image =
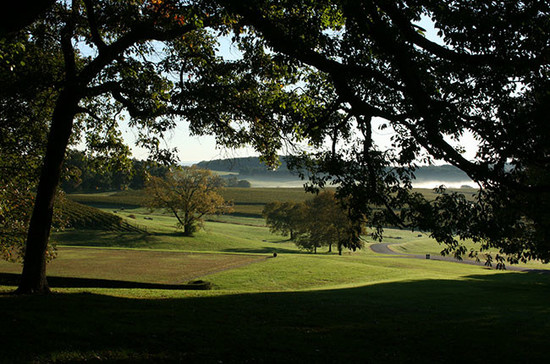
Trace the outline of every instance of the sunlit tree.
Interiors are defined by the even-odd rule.
[[[184,235],[190,236],[201,227],[205,216],[232,212],[232,207],[219,193],[223,187],[223,179],[208,170],[190,167],[175,168],[162,177],[150,176],[146,183],[146,191],[148,198],[146,202],[147,206],[152,209],[161,208],[175,217],[178,222],[178,227],[182,228]]]

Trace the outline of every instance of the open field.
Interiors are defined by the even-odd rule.
[[[126,232],[91,230],[79,230],[71,229],[53,234],[53,239],[62,245],[71,246],[86,246],[143,249],[163,249],[193,252],[261,253],[268,254],[275,252],[299,252],[295,245],[284,237],[279,235],[271,234],[265,226],[259,224],[259,219],[251,218],[235,217],[235,223],[221,222],[206,222],[203,230],[199,231],[192,237],[183,236],[180,230],[176,229],[176,221],[174,217],[160,213],[151,213],[145,209],[135,208],[136,209],[117,210],[117,216],[123,217],[128,223],[140,228],[144,232]]]
[[[270,187],[262,188],[243,188],[234,187],[227,188],[221,193],[225,199],[234,203],[234,215],[240,216],[260,218],[263,208],[266,203],[277,201],[302,201],[313,198],[313,194],[304,192],[303,187],[283,188]],[[128,191],[110,192],[103,192],[91,194],[71,194],[67,197],[74,201],[93,206],[103,208],[110,208],[115,209],[119,208],[132,209],[142,206],[145,202],[145,196],[142,190],[129,190]],[[464,193],[467,198],[471,198],[477,192],[473,189],[451,189],[448,191],[453,191]],[[422,193],[429,199],[433,199],[436,195],[432,189],[415,189],[415,191]]]
[[[96,280],[108,286],[109,282],[116,282],[120,286],[125,281],[125,287],[131,288],[133,283],[136,288],[140,286],[162,288],[180,285],[197,278],[217,272],[265,260],[267,258],[259,255],[190,253],[174,251],[110,249],[60,247],[59,252],[59,258],[51,262],[48,267],[48,272],[51,277],[70,279],[78,278],[92,280]],[[2,272],[14,274],[20,273],[20,265],[0,262],[0,268]],[[52,287],[61,284],[53,280]],[[4,278],[9,279],[8,274]],[[113,283],[114,287],[118,286]]]
[[[426,254],[437,255],[442,251],[444,247],[431,238],[426,234],[420,233],[414,233],[405,230],[387,229],[386,233],[388,235],[384,240],[385,243],[391,243],[390,249],[398,253],[409,254],[418,254],[422,255]],[[512,265],[505,263],[509,266],[519,267],[533,269],[550,269],[550,265],[537,261],[529,261]],[[469,252],[470,249],[479,250],[479,245],[469,240],[462,242]],[[493,257],[499,252],[495,250],[488,250],[490,251],[479,252],[479,258],[484,263],[486,254],[490,253]],[[465,255],[462,259],[469,260],[475,260]]]
[[[102,205],[103,212],[117,211],[116,215],[132,226],[140,226],[138,231],[118,231],[71,229],[53,234],[59,245],[59,257],[49,265],[48,271],[54,294],[40,297],[8,295],[16,286],[21,265],[0,261],[0,308],[3,312],[0,355],[0,363],[151,362],[194,362],[207,363],[278,362],[293,363],[314,362],[381,363],[423,362],[545,362],[550,354],[547,340],[550,333],[550,274],[539,272],[502,272],[482,267],[442,261],[409,259],[398,256],[377,254],[368,249],[342,255],[322,253],[316,255],[302,252],[284,237],[270,233],[260,219],[237,216],[220,216],[224,222],[205,222],[205,230],[192,237],[183,237],[175,228],[175,219],[160,212],[152,212],[124,200],[121,205]],[[386,242],[397,243],[392,248],[409,254],[441,249],[425,234],[389,229]],[[193,279],[202,279],[214,284],[211,291],[180,290],[181,284]],[[110,197],[102,193],[89,199]]]
[[[223,190],[221,194],[225,199],[234,203],[235,214],[240,215],[256,217],[261,217],[261,213],[265,204],[269,202],[294,200],[295,201],[302,201],[313,197],[313,195],[305,193],[303,188],[240,188],[234,187]],[[138,207],[145,203],[145,196],[143,192],[138,190],[134,191],[109,192],[89,194],[72,194],[68,196],[71,200],[96,207],[109,208],[121,208],[130,209]]]

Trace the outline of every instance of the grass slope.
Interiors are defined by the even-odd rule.
[[[176,229],[176,219],[170,216],[161,214],[152,214],[145,210],[136,209],[120,211],[116,214],[126,219],[135,225],[140,227],[143,232],[124,232],[74,229],[56,233],[52,236],[61,245],[152,249],[166,249],[192,251],[212,252],[254,253],[271,254],[275,252],[298,252],[296,246],[280,235],[271,234],[265,226],[257,226],[253,224],[233,224],[221,222],[206,222],[203,230],[198,232],[192,237],[183,236],[180,230]],[[244,221],[244,218],[238,218],[237,221]]]

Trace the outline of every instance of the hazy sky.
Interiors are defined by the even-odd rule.
[[[218,147],[213,136],[190,136],[188,128],[188,123],[184,121],[179,121],[176,129],[165,134],[165,146],[171,148],[177,148],[179,158],[182,163],[199,162],[197,161],[240,157],[253,156],[259,155],[251,148],[244,148],[236,150]],[[135,147],[135,131],[125,127],[123,134],[125,141],[130,145],[134,157],[141,159],[147,158],[147,152],[141,148]],[[229,59],[239,57],[239,52],[231,43],[227,37],[220,42],[220,54]],[[383,149],[389,147],[392,131],[387,129],[383,131],[375,130],[373,132],[376,144]],[[471,135],[467,134],[461,141],[461,145],[467,149],[466,158],[473,158],[475,153],[477,144]],[[426,37],[437,42],[441,42],[441,40],[437,35],[430,20],[426,19],[418,24],[427,30]],[[286,154],[284,150],[280,153]]]

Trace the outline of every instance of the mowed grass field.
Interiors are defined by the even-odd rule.
[[[114,212],[129,224],[140,228],[135,231],[114,231],[98,229],[70,229],[53,235],[59,246],[59,257],[49,264],[48,271],[54,294],[40,297],[10,296],[17,283],[18,264],[0,262],[0,307],[2,311],[0,363],[85,362],[149,363],[156,362],[241,363],[245,362],[294,363],[314,362],[327,363],[480,362],[546,362],[550,351],[547,343],[550,332],[550,275],[540,271],[524,272],[504,272],[466,264],[376,254],[368,249],[342,255],[322,253],[316,255],[302,252],[284,237],[270,233],[260,219],[228,215],[205,223],[205,229],[192,238],[183,236],[175,227],[175,219],[159,211],[152,212],[121,199],[120,204],[101,205],[104,212]],[[387,242],[399,243],[391,247],[397,251],[416,252],[434,248],[433,242],[424,234],[389,229]],[[180,285],[196,278],[211,282],[214,289],[207,291],[180,290]]]

